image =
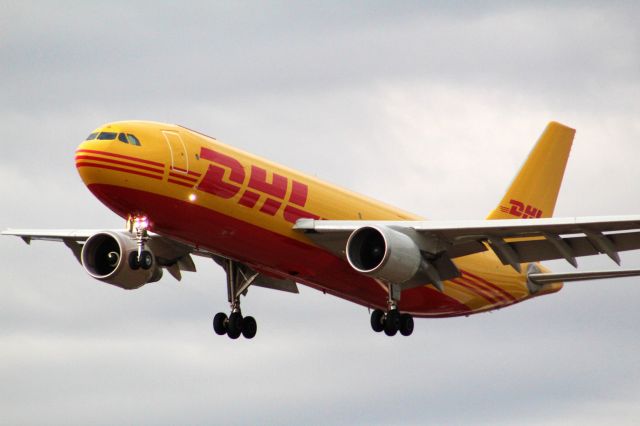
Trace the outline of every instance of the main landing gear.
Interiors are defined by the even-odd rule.
[[[227,287],[228,299],[231,308],[231,312],[229,316],[222,312],[216,314],[213,319],[213,328],[216,334],[221,335],[227,334],[229,338],[236,339],[241,335],[248,339],[252,338],[256,335],[257,329],[257,324],[255,319],[251,316],[243,317],[240,308],[240,295],[246,294],[248,288],[258,276],[258,273],[248,274],[244,272],[240,264],[228,259],[224,259],[223,266],[227,275]]]
[[[397,308],[394,308],[385,313],[385,312],[379,309],[374,310],[371,315],[371,327],[376,332],[380,332],[384,331],[387,336],[392,336],[396,335],[398,331],[404,336],[408,336],[412,334],[414,327],[414,321],[412,315],[405,313],[400,313]]]
[[[412,315],[405,313],[400,313],[397,306],[400,294],[399,288],[396,285],[388,284],[389,289],[388,307],[386,312],[380,309],[375,309],[371,314],[371,327],[376,332],[383,332],[388,336],[394,336],[399,332],[404,336],[408,336],[412,334],[414,327],[414,321]]]

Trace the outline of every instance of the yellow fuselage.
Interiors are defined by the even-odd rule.
[[[382,308],[386,306],[387,294],[378,282],[356,272],[342,259],[317,246],[303,234],[293,231],[292,226],[298,218],[346,220],[420,220],[420,217],[337,187],[221,143],[214,139],[179,126],[148,122],[116,122],[101,127],[93,133],[96,137],[81,144],[76,153],[76,165],[85,184],[104,204],[124,218],[144,213],[149,219],[154,232],[242,262],[267,275],[290,279],[369,307]],[[400,310],[419,316],[432,317],[465,315],[503,307],[531,297],[525,276],[502,264],[491,251],[454,259],[463,276],[446,282],[442,294],[430,285],[404,291],[400,303]],[[554,283],[535,295],[558,291],[562,285]]]

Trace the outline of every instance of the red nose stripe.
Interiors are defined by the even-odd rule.
[[[76,168],[84,167],[88,167],[105,169],[127,173],[142,176],[159,180],[163,179],[161,175],[154,175],[124,168],[112,166],[106,164],[87,162],[83,162],[81,161],[76,163]]]
[[[125,159],[155,166],[159,167],[164,168],[164,164],[148,160],[142,159],[135,157],[118,154],[108,152],[104,151],[84,149],[76,150],[76,153],[83,153],[98,154],[112,157]]]
[[[125,166],[147,171],[157,173],[161,175],[165,174],[163,168],[162,170],[129,162],[99,157],[88,155],[76,155],[76,161],[83,160],[96,161],[113,164]]]

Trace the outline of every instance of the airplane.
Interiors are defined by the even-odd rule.
[[[369,308],[371,329],[389,336],[413,334],[415,317],[436,318],[468,315],[499,309],[560,290],[565,282],[640,275],[640,270],[611,270],[553,273],[539,262],[560,258],[577,268],[577,257],[604,254],[620,265],[619,251],[640,249],[640,216],[552,218],[554,209],[576,130],[550,121],[497,207],[483,220],[428,221],[421,217],[346,190],[240,150],[184,126],[144,121],[110,122],[94,130],[75,150],[75,167],[90,192],[127,223],[123,229],[108,230],[56,229],[7,229],[1,234],[21,237],[24,241],[49,240],[65,243],[90,277],[129,291],[160,280],[164,270],[180,281],[183,272],[196,272],[192,255],[211,258],[225,270],[229,311],[215,314],[212,325],[216,334],[251,339],[257,334],[257,320],[241,313],[241,299],[254,286],[295,293],[301,284]]]

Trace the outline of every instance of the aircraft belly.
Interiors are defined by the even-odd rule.
[[[368,307],[383,309],[386,305],[386,292],[376,281],[354,271],[346,262],[323,249],[286,236],[199,205],[158,194],[125,187],[96,183],[89,185],[91,192],[116,213],[125,218],[133,211],[147,214],[151,220],[154,232],[188,242],[197,246],[246,263],[278,271],[285,277],[317,289]],[[400,308],[417,316],[428,316],[432,317],[467,315],[475,310],[450,295],[433,290],[429,287],[420,287],[403,292]]]

